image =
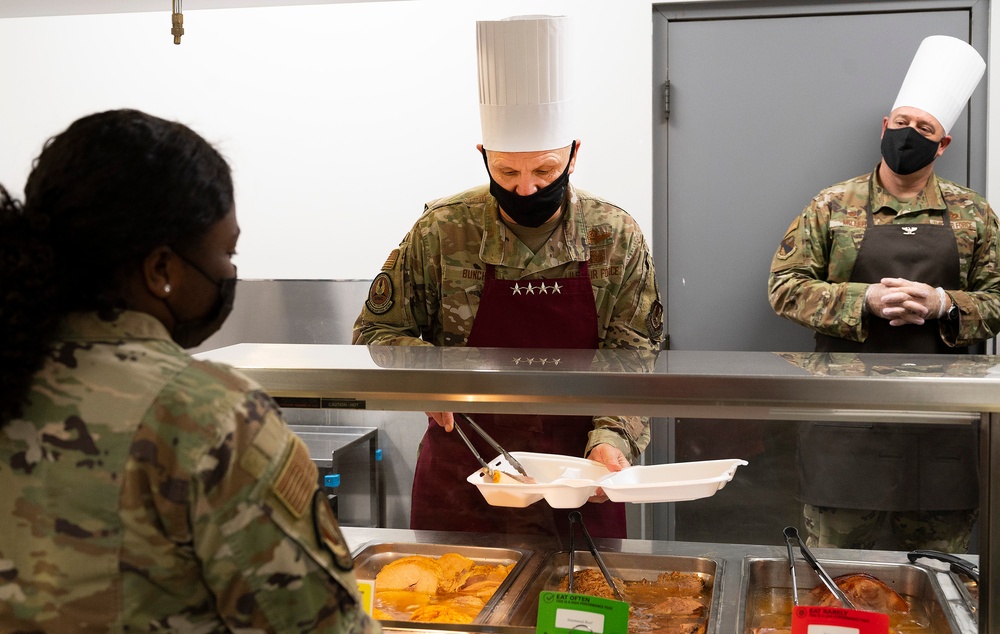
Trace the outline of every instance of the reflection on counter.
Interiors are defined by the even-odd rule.
[[[913,357],[914,355],[837,353],[775,353],[794,366],[805,369],[814,375],[831,376],[871,376],[876,375],[900,377],[943,376],[977,377],[1000,376],[1000,366],[994,356],[976,355],[940,355]]]

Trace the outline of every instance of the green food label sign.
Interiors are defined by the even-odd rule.
[[[628,629],[629,607],[627,603],[585,595],[546,591],[540,593],[536,632],[540,634],[575,634],[581,632],[588,632],[596,634],[624,634]]]

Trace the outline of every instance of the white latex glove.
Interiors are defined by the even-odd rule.
[[[881,283],[870,285],[866,292],[865,303],[870,313],[890,321],[890,325],[897,326],[908,324],[922,325],[928,319],[939,318],[947,309],[947,296],[936,288],[923,283],[910,281],[903,278],[882,278]],[[942,296],[946,299],[942,303]]]
[[[631,465],[625,456],[621,451],[609,444],[597,444],[587,457],[591,460],[602,463],[610,472],[617,472]],[[589,498],[587,502],[602,503],[608,500],[607,496],[602,489],[598,488],[594,495]]]

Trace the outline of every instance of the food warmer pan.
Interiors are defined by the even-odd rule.
[[[685,623],[684,631],[723,634],[718,628],[718,619],[720,600],[719,582],[722,577],[722,560],[705,557],[606,552],[600,554],[612,576],[625,581],[624,595],[631,605],[630,632],[672,631],[670,622]],[[558,591],[568,572],[568,551],[550,552],[537,568],[531,579],[515,599],[508,615],[494,615],[505,617],[512,626],[535,628],[537,619],[539,594],[544,591]],[[701,580],[703,587],[696,597],[687,592],[664,591],[654,587],[659,576],[665,573],[677,573],[684,577],[695,577]],[[660,614],[653,615],[652,604],[664,605],[663,594],[696,599],[706,608],[697,614],[668,614],[666,610],[659,610]],[[586,571],[599,575],[599,567],[591,553],[578,551],[574,554],[576,574],[575,585],[579,584]],[[691,623],[697,623],[695,629],[686,629]]]
[[[820,560],[821,564],[832,577],[853,573],[868,573],[884,583],[910,603],[909,614],[890,614],[890,630],[902,634],[956,634],[961,631],[951,615],[943,606],[947,603],[935,575],[925,568],[906,563],[882,563],[841,560]],[[790,632],[793,602],[788,558],[761,558],[747,557],[743,562],[741,597],[737,632],[748,634]],[[805,561],[797,561],[795,568],[800,605],[816,605],[810,591],[821,584],[820,579]]]
[[[512,566],[509,572],[480,610],[472,624],[485,622],[530,560],[533,552],[527,549],[429,543],[391,542],[370,542],[358,548],[353,554],[355,565],[354,572],[359,581],[374,581],[383,567],[402,558],[416,555],[437,559],[448,553],[456,553],[473,560],[477,565],[502,566]],[[415,622],[405,621],[383,620],[383,626],[415,626]]]

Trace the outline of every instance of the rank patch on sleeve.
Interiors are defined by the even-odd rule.
[[[780,244],[775,257],[779,260],[785,260],[792,256],[797,251],[794,234],[787,234]]]
[[[381,315],[389,311],[393,304],[393,284],[389,273],[381,272],[374,279],[370,287],[368,298],[365,303],[368,310],[373,313]]]
[[[398,248],[392,251],[387,258],[383,265],[381,269],[383,271],[391,270],[395,265],[398,259],[400,252]]]
[[[293,436],[293,446],[286,459],[276,480],[272,485],[272,489],[275,495],[296,518],[301,518],[308,507],[314,491],[318,485],[318,471],[309,454],[308,449],[303,441],[298,436]]]

